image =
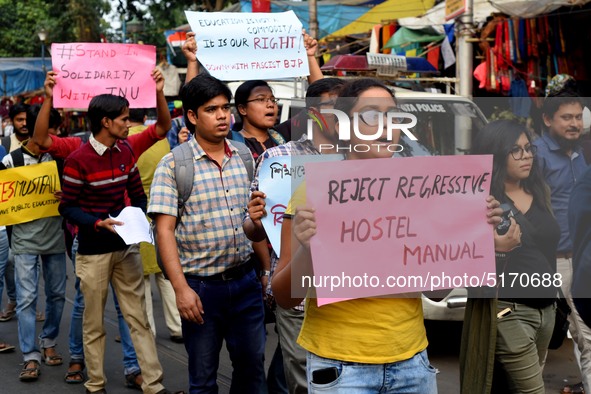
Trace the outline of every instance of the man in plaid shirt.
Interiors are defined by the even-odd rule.
[[[182,323],[183,336],[189,359],[190,393],[217,393],[216,377],[222,340],[226,341],[233,367],[231,392],[259,393],[264,384],[264,349],[265,345],[264,316],[261,285],[250,259],[252,247],[243,230],[242,223],[248,202],[250,183],[246,167],[233,142],[225,139],[229,131],[231,92],[222,82],[213,77],[201,74],[194,78],[181,89],[185,123],[194,137],[186,143],[190,145],[194,158],[194,176],[191,195],[185,203],[185,208],[177,227],[178,193],[172,154],[165,155],[157,167],[151,189],[148,212],[154,217],[159,250],[166,273],[174,289]]]

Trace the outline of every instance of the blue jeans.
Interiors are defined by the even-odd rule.
[[[232,381],[230,393],[259,393],[265,384],[264,361],[265,333],[261,284],[254,271],[252,270],[241,278],[227,281],[204,281],[194,278],[187,278],[188,284],[200,297],[204,310],[204,325],[197,324],[182,319],[182,329],[189,361],[189,373],[190,393],[218,393],[216,380],[219,363],[219,354],[224,338],[233,366]]]
[[[15,276],[14,261],[14,257],[11,250],[8,248],[8,258],[7,262],[5,266],[5,272],[3,277],[5,282],[6,292],[8,300],[16,304],[16,291]]]
[[[83,336],[83,332],[82,328],[83,322],[84,298],[80,289],[80,279],[76,276],[75,283],[76,295],[72,312],[69,336],[69,343],[70,357],[72,362],[84,362]],[[124,374],[127,375],[140,370],[128,327],[120,310],[114,291],[113,292],[113,297],[118,318],[118,323],[123,353]],[[75,271],[75,262],[78,245],[77,237],[73,239],[72,252],[72,261]]]
[[[7,234],[5,229],[0,230],[0,313],[2,310],[1,306],[2,294],[3,293],[5,278],[4,280],[7,264],[8,264],[9,246]]]
[[[410,359],[398,362],[385,364],[367,364],[348,362],[323,358],[309,352],[307,356],[307,374],[309,393],[345,393],[349,394],[400,393],[437,394],[436,371],[429,363],[426,350],[418,353]],[[313,383],[313,371],[334,367],[338,376],[334,381],[323,384]]]
[[[41,348],[55,347],[65,301],[66,281],[66,260],[65,253],[39,255],[19,254],[14,255],[15,264],[17,299],[17,308],[19,343],[25,361],[32,360],[41,361],[41,355],[36,342],[36,309],[39,279],[38,258],[41,258],[43,276],[45,284],[46,306],[46,318],[39,338]]]

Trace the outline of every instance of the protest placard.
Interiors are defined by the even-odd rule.
[[[186,11],[186,16],[192,30],[196,35],[198,49],[197,58],[210,74],[221,80],[236,80],[284,78],[309,75],[308,61],[302,35],[302,25],[293,11],[278,13],[230,13],[218,12],[210,13]]]
[[[52,161],[44,163],[8,169],[0,171],[1,176],[0,187],[0,226],[19,224],[46,217],[59,216],[58,208],[59,200],[54,196],[54,192],[61,189],[56,163]]]
[[[130,108],[152,108],[156,106],[156,86],[151,74],[155,67],[156,55],[156,47],[148,45],[104,43],[53,43],[52,48],[52,63],[53,71],[57,72],[56,85],[54,90],[53,105],[57,108],[88,108],[89,101],[95,96],[108,93],[125,97],[130,103]]]
[[[304,178],[305,172],[304,164],[314,162],[322,162],[342,160],[343,155],[305,155],[301,156],[287,156],[271,157],[266,159],[259,164],[259,190],[263,191],[266,195],[266,206],[267,214],[262,220],[267,236],[277,256],[280,256],[281,242],[281,228],[284,213],[293,191],[295,191]]]
[[[346,299],[459,287],[474,287],[494,284],[495,272],[493,229],[487,222],[487,202],[491,180],[492,156],[442,156],[387,159],[353,160],[334,163],[306,164],[306,203],[316,209],[317,233],[311,241],[314,274],[310,281],[316,288],[319,305]]]

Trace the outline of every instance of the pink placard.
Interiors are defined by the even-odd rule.
[[[493,156],[441,156],[387,159],[355,160],[330,163],[311,163],[305,165],[307,204],[316,209],[317,233],[311,240],[314,274],[307,283],[315,286],[319,305],[348,299],[461,287],[495,286],[495,268],[493,229],[486,219],[487,207],[486,198],[489,194]]]
[[[156,53],[156,47],[148,45],[104,43],[54,43],[51,48],[53,70],[58,73],[54,92],[53,105],[58,108],[88,108],[89,101],[95,96],[107,93],[126,97],[130,103],[130,108],[154,108],[156,104],[156,86],[151,74],[155,67]]]

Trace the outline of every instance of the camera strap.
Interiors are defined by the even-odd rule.
[[[522,244],[526,244],[526,240],[528,245],[532,245],[533,240],[531,235],[534,231],[534,227],[531,223],[525,216],[514,204],[509,198],[506,203],[510,206],[516,222],[520,225],[522,233]],[[533,207],[534,202],[532,202]]]

